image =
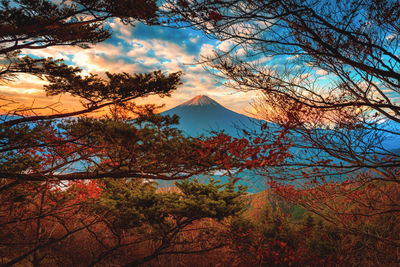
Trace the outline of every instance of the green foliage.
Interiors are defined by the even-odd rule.
[[[217,158],[214,154],[199,156],[203,146],[199,139],[184,136],[179,130],[172,126],[178,122],[178,117],[162,116],[158,114],[142,114],[139,118],[129,121],[119,117],[97,119],[91,118],[78,118],[74,119],[31,123],[18,123],[11,126],[7,125],[7,121],[0,125],[5,129],[0,135],[2,143],[0,147],[3,151],[0,157],[1,164],[0,171],[0,176],[4,178],[13,178],[23,180],[42,180],[46,177],[53,179],[71,180],[78,179],[93,179],[110,177],[117,178],[141,178],[173,180],[189,177],[195,174],[205,173],[218,168]],[[70,164],[75,164],[64,174],[55,174],[56,171],[61,171],[70,166]]]
[[[57,62],[50,58],[44,59],[38,59],[27,56],[19,57],[21,49],[39,49],[51,46],[66,45],[74,45],[85,48],[108,39],[111,35],[111,30],[105,23],[108,19],[117,18],[125,24],[132,24],[136,21],[142,21],[149,24],[156,24],[158,20],[158,10],[157,1],[151,0],[80,0],[62,1],[40,0],[17,0],[13,1],[1,0],[0,5],[0,30],[1,34],[0,57],[1,62],[0,73],[0,80],[9,80],[15,78],[15,73],[27,73],[39,75],[48,73],[48,65]]]
[[[14,125],[13,128],[0,123],[0,173],[19,173],[28,171],[40,167],[40,160],[32,150],[29,150],[33,147],[37,147],[36,153],[40,150],[46,138],[46,132],[53,127],[52,122],[45,122],[41,123],[38,123],[34,125],[22,124]]]
[[[70,183],[68,187],[56,182],[21,182],[13,187],[1,190],[0,198],[3,204],[0,210],[0,236],[2,240],[0,247],[0,260],[5,264],[35,265],[39,266],[67,264],[87,266],[96,264],[111,264],[122,265],[127,263],[132,265],[148,262],[162,255],[189,254],[212,251],[227,245],[224,234],[228,220],[242,212],[243,207],[241,197],[244,193],[242,189],[235,189],[233,183],[221,184],[213,180],[204,185],[195,180],[187,180],[176,183],[176,187],[162,190],[154,183],[143,180],[121,179],[104,179],[88,181],[77,181]],[[0,179],[0,187],[5,184]]]
[[[206,184],[199,183],[196,179],[176,182],[176,190],[163,192],[158,190],[155,184],[149,182],[134,180],[118,180],[108,179],[104,181],[101,198],[93,204],[94,212],[106,218],[114,233],[122,233],[134,235],[136,240],[154,242],[154,249],[147,250],[144,257],[138,256],[129,262],[129,267],[145,263],[161,255],[178,254],[182,252],[188,254],[204,251],[210,251],[225,245],[226,240],[221,238],[217,231],[224,228],[215,223],[207,224],[204,220],[215,220],[221,222],[242,212],[243,206],[239,198],[243,193],[243,189],[234,190],[233,182],[223,185],[219,185],[213,179]],[[191,229],[203,224],[200,231]]]
[[[158,192],[155,184],[153,183],[135,180],[121,180],[105,179],[103,188],[102,195],[95,207],[97,212],[110,214],[114,224],[123,229],[136,228],[149,225],[156,229],[164,231],[170,231],[177,227],[182,228],[197,220],[208,218],[220,220],[236,215],[242,210],[243,206],[238,198],[243,194],[243,189],[234,192],[232,182],[224,185],[219,185],[213,180],[206,184],[199,183],[196,179],[192,180],[184,180],[175,183],[177,192]]]
[[[161,172],[165,174],[192,166],[193,162],[189,164],[177,164],[182,157],[177,157],[179,150],[193,142],[183,140],[181,136],[164,125],[154,130],[151,126],[138,130],[126,123],[104,120],[100,122],[80,119],[56,123],[55,119],[77,116],[90,113],[105,107],[115,106],[129,110],[128,103],[138,98],[152,95],[167,96],[180,84],[181,72],[167,74],[157,71],[143,74],[113,73],[106,73],[106,78],[91,74],[86,76],[82,75],[80,67],[72,67],[51,58],[41,59],[19,56],[21,49],[38,49],[60,45],[76,45],[84,48],[107,39],[111,33],[109,27],[104,24],[108,19],[117,18],[128,25],[137,20],[152,24],[157,22],[158,3],[153,0],[82,0],[62,1],[40,0],[29,1],[25,0],[8,1],[2,0],[0,4],[0,30],[1,34],[0,57],[1,64],[0,79],[10,80],[20,73],[37,75],[49,82],[44,88],[47,94],[52,96],[66,94],[78,97],[83,107],[81,110],[70,112],[56,112],[52,115],[30,115],[35,111],[30,109],[8,111],[12,116],[4,116],[0,125],[0,177],[23,180],[43,180],[56,178],[55,173],[60,174],[72,164],[84,164],[88,170],[105,171],[126,170],[147,175],[151,165],[163,155],[176,161],[162,163],[158,169],[153,171],[152,176]],[[112,160],[112,166],[105,163],[100,167],[94,168],[102,159]],[[86,178],[98,178],[93,172],[91,177],[82,177],[82,172],[73,179]],[[163,132],[162,128],[166,130],[167,139],[163,140]],[[163,152],[157,157],[155,149],[159,149]],[[157,136],[158,146],[150,135]],[[112,147],[113,140],[121,150]],[[71,178],[73,169],[69,169],[68,177]],[[186,149],[189,153],[195,150]],[[125,141],[128,145],[124,150]]]
[[[195,218],[209,217],[219,220],[223,220],[223,219],[236,214],[242,210],[243,206],[242,202],[239,198],[244,192],[246,188],[240,187],[236,193],[233,182],[229,180],[228,184],[218,185],[216,180],[211,179],[206,183],[200,183],[196,180],[184,180],[176,182],[176,185],[179,190],[185,197],[178,202],[180,204],[177,210],[177,214],[181,216],[191,216]]]
[[[51,69],[47,78],[51,84],[44,86],[46,92],[50,95],[56,95],[64,93],[68,93],[73,96],[77,96],[88,101],[90,106],[98,105],[106,101],[120,103],[140,97],[144,97],[153,94],[157,94],[160,96],[167,96],[171,91],[175,90],[180,81],[181,72],[173,73],[169,75],[165,75],[160,70],[145,74],[137,74],[131,75],[127,73],[120,73],[114,74],[106,72],[107,79],[103,79],[96,75],[92,75],[84,77],[79,75],[80,69],[78,68],[67,67],[66,65],[61,65],[57,68]]]
[[[171,122],[171,118],[157,115],[159,121],[152,121],[156,115],[148,118],[143,117],[139,118],[139,124],[134,121],[128,122],[116,119],[81,119],[68,125],[67,128],[73,139],[82,136],[80,140],[88,147],[94,148],[94,155],[102,161],[95,167],[99,171],[111,171],[115,170],[124,171],[133,171],[137,172],[169,175],[173,179],[177,178],[178,174],[182,174],[192,172],[205,172],[215,167],[215,164],[212,158],[203,159],[200,161],[197,155],[201,147],[197,139],[189,137],[184,137],[178,129],[171,127],[171,124],[176,122],[176,117]]]
[[[121,19],[125,23],[130,23],[136,20],[142,20],[151,23],[156,22],[157,16],[156,12],[158,8],[156,2],[151,0],[122,0],[117,1],[113,0],[81,0],[63,1],[59,3],[47,0],[20,0],[12,1],[2,0],[0,4],[0,12],[1,32],[5,39],[12,38],[31,39],[33,44],[41,45],[48,44],[77,44],[87,48],[87,43],[94,43],[103,41],[110,36],[110,31],[103,27],[102,22],[109,18],[116,17]]]

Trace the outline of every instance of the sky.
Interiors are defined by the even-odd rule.
[[[51,47],[44,49],[22,51],[24,54],[36,57],[51,57],[64,60],[67,64],[78,66],[83,69],[85,73],[97,73],[101,75],[107,72],[122,72],[135,73],[150,72],[157,69],[167,72],[183,71],[182,84],[169,98],[150,97],[136,101],[138,104],[150,103],[166,105],[161,110],[169,109],[198,95],[207,95],[226,107],[237,112],[248,115],[252,112],[251,103],[257,94],[255,92],[249,93],[240,92],[226,87],[221,80],[207,72],[204,68],[196,63],[200,56],[210,54],[215,49],[226,50],[232,44],[228,41],[222,42],[207,38],[202,32],[187,28],[181,29],[168,28],[160,26],[148,26],[138,22],[135,27],[124,25],[116,19],[108,23],[113,33],[113,37],[86,50],[78,47],[66,46]],[[38,78],[26,75],[22,75],[17,81],[0,85],[0,95],[6,98],[11,98],[16,102],[10,106],[21,105],[28,107],[38,107],[49,106],[60,111],[71,111],[80,109],[79,100],[68,96],[47,97],[41,87],[47,82]],[[50,112],[47,108],[45,112]]]

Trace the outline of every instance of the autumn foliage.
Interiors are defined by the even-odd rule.
[[[176,119],[148,114],[129,124],[120,119],[104,120],[82,119],[60,124],[61,128],[45,121],[30,126],[37,135],[30,145],[34,148],[19,149],[18,158],[3,171],[15,174],[17,168],[26,170],[20,175],[31,178],[25,181],[18,179],[3,179],[1,186],[1,259],[3,265],[25,264],[37,266],[62,265],[98,265],[111,264],[131,266],[150,264],[157,266],[174,266],[178,263],[207,265],[213,263],[225,266],[324,266],[368,264],[388,265],[398,260],[399,224],[398,217],[399,189],[396,183],[371,179],[372,173],[365,171],[341,180],[331,180],[325,168],[314,168],[312,172],[301,171],[299,176],[278,177],[274,172],[264,178],[269,189],[254,195],[246,195],[243,188],[234,189],[240,179],[237,175],[244,170],[262,174],[270,168],[280,168],[294,159],[294,143],[291,139],[290,126],[272,129],[265,123],[257,135],[244,130],[242,139],[219,133],[207,138],[193,139],[182,136],[179,131],[171,126]],[[220,186],[213,179],[203,184],[193,180],[182,180],[173,187],[162,190],[149,180],[144,180],[143,171],[165,179],[173,169],[183,175],[192,167],[191,176],[222,169],[231,182]],[[87,162],[88,173],[105,174],[104,179],[77,179],[54,169],[73,168],[75,162]],[[131,174],[132,179],[106,176],[113,173]],[[42,139],[53,146],[39,147]],[[136,176],[131,170],[143,170]],[[154,167],[153,162],[158,159],[159,167]],[[25,128],[17,128],[20,135]],[[166,157],[159,159],[164,152]]]
[[[49,82],[44,88],[48,95],[69,94],[79,99],[83,109],[71,112],[54,111],[53,115],[38,115],[33,108],[8,110],[0,120],[0,263],[4,266],[258,266],[397,266],[400,261],[400,222],[399,151],[385,145],[388,136],[399,137],[399,131],[394,127],[385,128],[385,124],[399,123],[400,108],[396,99],[399,89],[399,31],[400,5],[395,1],[318,1],[282,0],[244,1],[218,0],[115,1],[111,0],[31,1],[0,2],[1,58],[0,81],[12,81],[21,73],[39,76]],[[112,34],[104,23],[113,17],[128,25],[140,21],[150,24],[161,23],[160,12],[177,26],[201,29],[210,37],[234,42],[230,51],[218,51],[212,56],[203,59],[206,66],[226,79],[227,85],[239,90],[260,90],[263,94],[256,106],[265,120],[257,133],[244,130],[242,137],[232,137],[222,133],[200,138],[187,137],[172,125],[178,124],[178,118],[156,114],[154,105],[137,106],[132,101],[150,95],[167,96],[181,84],[181,72],[167,74],[157,70],[147,73],[112,73],[83,75],[82,69],[51,58],[40,59],[21,55],[21,49],[35,49],[63,45],[86,47],[108,39]],[[251,195],[239,185],[241,171],[252,171],[252,178],[265,180],[266,190]],[[221,172],[229,179],[225,184],[212,178],[202,184],[197,178]],[[103,118],[93,119],[86,115],[107,107],[111,112]],[[270,66],[262,63],[273,58],[286,61],[286,66]],[[321,73],[330,74],[327,85],[320,88]],[[172,187],[162,188],[156,183],[161,180],[175,182]],[[12,99],[0,106],[5,109]],[[162,12],[156,6],[164,3]]]

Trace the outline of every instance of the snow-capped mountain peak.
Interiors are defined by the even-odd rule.
[[[219,105],[216,101],[205,95],[199,95],[181,104],[180,106],[215,106],[219,106]]]
[[[180,124],[176,126],[182,130],[185,134],[196,137],[202,134],[209,134],[210,131],[219,131],[223,130],[228,134],[234,136],[238,136],[238,125],[253,128],[259,124],[257,120],[235,112],[226,108],[214,100],[207,96],[203,95],[199,95],[177,106],[162,113],[164,115],[178,115],[180,118]]]

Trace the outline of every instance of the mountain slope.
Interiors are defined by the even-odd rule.
[[[209,97],[204,95],[199,95],[184,103],[162,113],[164,115],[172,115],[177,114],[180,118],[180,123],[177,127],[182,130],[186,134],[192,136],[198,136],[202,134],[206,135],[211,131],[220,131],[224,130],[224,132],[230,135],[236,136],[242,131],[237,128],[248,128],[253,129],[257,127],[261,121],[232,111],[224,107]]]

